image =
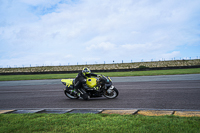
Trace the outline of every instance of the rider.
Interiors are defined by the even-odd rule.
[[[84,67],[82,71],[78,73],[77,77],[75,79],[75,88],[78,93],[80,93],[80,95],[84,100],[88,100],[90,98],[89,96],[84,89],[87,88],[88,88],[86,84],[86,80],[88,77],[95,76],[97,77],[99,75],[92,73],[91,73],[90,69],[86,67]]]

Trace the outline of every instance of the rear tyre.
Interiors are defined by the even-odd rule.
[[[79,97],[75,94],[72,93],[71,95],[68,91],[65,90],[64,93],[68,98],[73,99],[78,99]]]
[[[108,90],[104,92],[104,96],[109,99],[113,99],[117,97],[119,93],[117,89],[115,88],[114,88],[110,90],[108,88]]]

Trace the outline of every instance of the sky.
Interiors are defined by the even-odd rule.
[[[0,0],[0,68],[13,67],[48,66],[52,65],[56,66],[61,65],[73,65],[118,63],[167,60],[178,59],[200,59],[200,0],[110,0]]]

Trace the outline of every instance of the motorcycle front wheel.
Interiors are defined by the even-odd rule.
[[[119,93],[117,89],[115,88],[112,89],[108,91],[108,90],[104,92],[104,95],[106,98],[113,99],[117,97]]]
[[[68,98],[73,99],[77,99],[80,98],[76,95],[72,95],[65,90],[64,93]]]

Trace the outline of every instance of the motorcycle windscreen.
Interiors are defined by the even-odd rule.
[[[65,86],[69,86],[73,84],[73,79],[62,79],[61,82],[63,82],[67,85]]]
[[[94,88],[97,84],[97,79],[95,78],[88,78],[86,82],[87,86],[91,88]]]

